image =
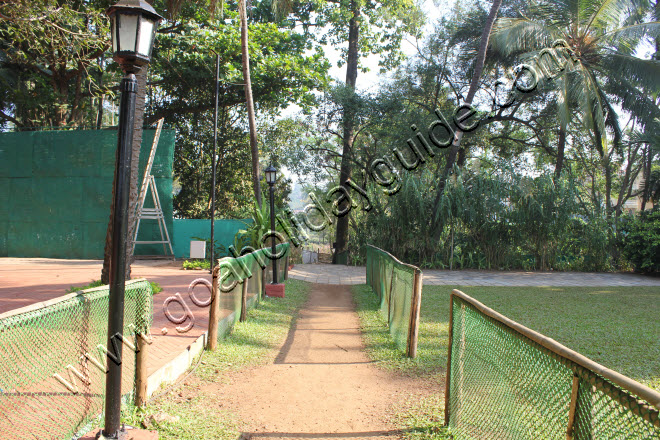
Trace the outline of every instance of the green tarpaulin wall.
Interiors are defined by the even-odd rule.
[[[117,141],[117,132],[113,130],[81,130],[77,131],[51,131],[0,133],[0,256],[97,259],[102,258],[107,225],[109,218]],[[152,171],[155,179],[168,229],[172,238],[172,170],[175,134],[173,130],[162,130]],[[156,130],[145,130],[140,158],[140,184]],[[160,234],[155,220],[143,220],[138,240],[160,240]],[[135,254],[163,254],[162,245],[138,245]],[[146,207],[153,206],[148,194]]]
[[[188,258],[190,254],[190,241],[200,238],[205,240],[210,239],[210,219],[174,219],[174,228],[173,241],[174,251],[177,258]],[[219,219],[214,221],[214,238],[217,246],[222,245],[225,247],[226,253],[222,255],[216,255],[218,258],[229,255],[228,247],[234,243],[234,236],[242,229],[246,229],[253,220],[251,219],[240,220],[232,219]],[[206,258],[211,258],[207,253]]]

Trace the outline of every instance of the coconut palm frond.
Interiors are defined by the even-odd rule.
[[[625,78],[612,76],[608,80],[605,89],[607,93],[615,97],[618,103],[624,111],[636,116],[639,123],[644,127],[651,126],[655,118],[660,118],[660,110],[654,101],[652,96],[645,92],[640,90],[637,86],[626,80]]]
[[[497,20],[490,39],[491,46],[494,51],[506,56],[537,50],[548,46],[558,37],[543,23],[523,18],[512,19],[508,18],[502,18]]]
[[[605,122],[608,127],[614,132],[614,147],[617,148],[617,152],[619,155],[623,155],[621,140],[623,138],[623,134],[620,123],[619,119],[618,114],[612,106],[611,101],[607,99],[601,89],[601,93],[603,93],[601,101],[604,105],[606,111]],[[619,142],[615,142],[618,138]]]
[[[614,42],[624,39],[632,41],[638,41],[645,36],[648,36],[653,38],[660,37],[660,21],[653,21],[651,22],[641,23],[622,27],[606,32],[601,38]]]
[[[602,99],[603,95],[596,79],[593,75],[591,71],[582,64],[579,64],[579,77],[583,87],[576,87],[575,91],[585,127],[589,130],[596,131],[601,134],[601,139],[602,145],[596,147],[601,151],[606,151],[607,145],[605,115],[604,111],[605,105]]]
[[[582,31],[584,35],[588,34],[595,29],[606,29],[614,23],[618,24],[623,13],[626,9],[626,5],[631,2],[628,0],[589,0],[584,2],[585,4],[584,12],[591,14],[584,25]]]
[[[647,92],[656,92],[660,91],[660,61],[656,60],[645,60],[633,56],[616,53],[609,53],[602,56],[600,62],[600,68],[606,72],[608,77],[620,78],[626,78],[627,81],[642,88]]]
[[[547,1],[540,2],[530,5],[530,16],[543,17],[543,20],[548,23],[552,23],[560,27],[564,27],[570,25],[574,18],[573,15],[580,0],[545,0]]]
[[[570,121],[570,113],[571,115],[569,99],[570,96],[568,88],[568,79],[566,75],[563,75],[557,78],[558,85],[557,102],[557,109],[558,117],[562,130],[565,130],[568,125]]]

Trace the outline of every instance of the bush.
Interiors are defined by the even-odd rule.
[[[210,261],[208,260],[185,260],[183,263],[183,269],[186,270],[210,270]]]
[[[660,209],[657,208],[652,211],[645,211],[640,213],[639,216],[627,219],[622,226],[623,244],[623,250],[624,256],[631,262],[636,272],[651,273],[660,273]]]

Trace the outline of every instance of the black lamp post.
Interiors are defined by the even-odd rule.
[[[276,248],[275,225],[274,191],[274,185],[276,181],[277,170],[271,165],[264,170],[266,181],[268,183],[270,192],[270,208],[271,230],[271,252],[273,256],[272,260],[273,274],[272,284],[278,284],[277,269]]]
[[[107,348],[116,347],[117,351],[115,360],[108,353],[107,360],[108,371],[106,375],[105,424],[100,437],[108,439],[122,439],[126,434],[120,427],[121,393],[121,365],[116,359],[121,359],[122,345],[120,338],[123,332],[126,256],[130,183],[130,166],[131,162],[135,106],[138,83],[134,74],[149,63],[157,27],[162,18],[149,4],[142,0],[121,0],[108,9],[107,13],[111,21],[111,35],[113,51],[113,59],[120,64],[125,74],[120,86],[121,94],[116,165],[115,174],[114,215],[112,221],[112,248],[110,270],[108,333]]]

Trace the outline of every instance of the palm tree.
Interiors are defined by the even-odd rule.
[[[650,94],[657,91],[660,85],[660,61],[639,59],[634,53],[642,39],[648,36],[657,36],[660,31],[660,21],[643,22],[642,14],[628,12],[642,10],[649,11],[643,0],[544,0],[531,5],[519,18],[500,18],[496,23],[492,37],[492,45],[495,52],[505,57],[517,57],[524,60],[536,56],[545,48],[551,48],[556,41],[563,40],[572,52],[572,60],[562,72],[558,72],[551,85],[556,94],[554,104],[559,122],[558,144],[558,156],[555,173],[558,178],[562,168],[567,128],[572,120],[589,131],[605,172],[607,213],[611,214],[612,167],[610,163],[612,152],[620,150],[622,135],[615,104],[636,118],[641,127],[646,128],[660,113]],[[608,144],[607,129],[612,133],[612,146]]]

